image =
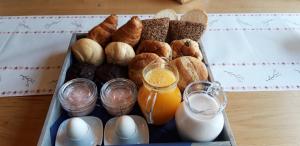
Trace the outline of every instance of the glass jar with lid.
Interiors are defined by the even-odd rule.
[[[60,102],[62,107],[67,111],[70,116],[84,116],[90,114],[94,109],[96,104],[97,96],[97,88],[94,82],[88,79],[82,78],[77,78],[67,82],[61,86],[58,92],[58,98]]]

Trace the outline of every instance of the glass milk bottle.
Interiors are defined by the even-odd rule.
[[[227,103],[227,97],[223,94],[222,89],[219,83],[217,82],[199,81],[195,81],[187,86],[184,92],[183,96],[184,100],[179,107],[176,112],[175,118],[176,122],[177,129],[179,133],[183,140],[186,140],[200,142],[205,142],[214,140],[218,136],[222,130],[224,126],[224,118],[222,112],[225,108]]]
[[[177,86],[178,78],[178,72],[176,68],[167,63],[151,63],[144,68],[143,73],[143,86],[139,89],[138,98],[138,103],[143,113],[146,118],[148,123],[156,125],[160,125],[164,124],[173,118],[177,109],[181,102],[181,92]]]

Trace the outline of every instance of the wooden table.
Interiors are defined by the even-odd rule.
[[[300,91],[294,91],[292,92],[249,92],[235,93],[237,92],[228,93],[229,103],[227,111],[231,126],[238,145],[245,146],[267,146],[271,145],[284,146],[300,145]],[[201,8],[205,9],[209,12],[300,12],[300,1],[296,0],[206,0],[196,0],[185,5],[181,5],[171,0],[116,0],[112,1],[98,0],[29,0],[25,1],[17,0],[0,0],[0,15],[38,15],[61,14],[89,14],[130,13],[153,13],[161,9],[168,8],[174,9],[178,12],[183,12],[195,8]],[[7,98],[0,98],[0,146],[20,145],[24,145],[28,146],[37,144],[39,136],[49,105],[52,95],[46,96],[38,96]]]

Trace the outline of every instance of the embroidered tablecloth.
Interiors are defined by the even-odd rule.
[[[209,14],[209,21],[207,30],[202,39],[203,44],[215,79],[221,83],[226,91],[250,91],[273,90],[300,90],[300,14],[296,13],[229,13],[227,14]],[[0,17],[0,96],[15,96],[45,94],[53,94],[58,77],[69,43],[72,33],[81,33],[86,32],[94,26],[105,19],[106,15],[63,15],[59,16],[4,16]],[[123,24],[133,15],[120,15],[119,20],[119,25]],[[137,15],[142,19],[151,18],[151,15]]]

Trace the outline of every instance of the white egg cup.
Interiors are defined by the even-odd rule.
[[[63,121],[59,127],[56,138],[55,145],[56,146],[93,146],[100,145],[102,144],[103,136],[103,126],[102,122],[99,118],[90,116],[84,116],[86,117],[81,117],[71,118],[64,121]]]
[[[149,132],[147,123],[143,117],[133,115],[127,116],[129,115],[124,115],[124,116],[112,118],[106,123],[104,131],[104,145],[111,145],[132,144],[148,144],[149,142]]]

